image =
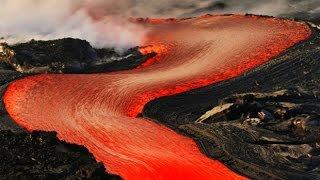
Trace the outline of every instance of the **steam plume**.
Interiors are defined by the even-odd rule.
[[[120,51],[124,49],[138,45],[143,37],[145,31],[137,25],[132,24],[125,19],[127,18],[121,17],[117,14],[106,11],[102,11],[103,7],[99,8],[94,7],[100,4],[100,0],[87,1],[89,0],[50,0],[46,1],[40,0],[1,0],[0,13],[0,37],[9,44],[27,41],[31,39],[39,39],[44,40],[68,37],[78,38],[87,40],[94,46],[99,48],[104,47],[115,47]],[[108,4],[102,4],[106,6]]]
[[[44,40],[68,37],[78,38],[88,40],[94,47],[115,47],[119,50],[138,45],[140,44],[145,32],[140,26],[132,24],[127,21],[126,17],[184,17],[197,16],[206,13],[218,14],[229,13],[248,13],[277,16],[295,17],[304,15],[309,18],[320,18],[320,0],[272,0],[268,1],[254,0],[247,1],[229,0],[221,1],[223,0],[1,0],[0,13],[0,37],[4,37],[4,40],[10,43],[14,43],[34,39],[40,39]]]

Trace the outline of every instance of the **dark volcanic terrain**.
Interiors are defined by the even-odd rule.
[[[267,63],[236,78],[199,89],[176,95],[157,99],[147,104],[144,109],[143,116],[169,127],[184,135],[195,139],[203,153],[222,162],[240,174],[256,179],[320,179],[320,107],[319,100],[320,90],[320,42],[319,29],[313,27],[313,35],[310,39],[300,43]],[[79,146],[68,144],[57,139],[55,133],[45,132],[34,132],[30,134],[13,122],[2,105],[0,109],[1,120],[0,125],[1,157],[0,176],[6,178],[19,178],[26,179],[32,177],[40,179],[97,179],[120,178],[105,173],[105,169],[101,163],[97,163],[92,156],[86,149]],[[5,91],[8,84],[15,79],[39,73],[90,73],[115,71],[134,68],[155,54],[144,56],[138,52],[136,47],[121,55],[109,49],[94,49],[85,41],[73,39],[64,39],[52,41],[32,41],[28,43],[11,46],[4,44],[0,45],[0,55],[1,65],[0,74],[1,94]]]
[[[0,44],[0,68],[4,70],[12,70],[23,73],[92,73],[116,71],[131,69],[139,65],[147,59],[155,55],[151,53],[143,57],[136,47],[128,50],[120,55],[113,49],[95,49],[86,41],[78,39],[66,38],[66,39],[43,41],[38,41],[32,40],[29,42],[10,46],[5,43]]]
[[[86,148],[76,145],[72,145],[58,140],[55,133],[51,132],[32,132],[31,134],[22,132],[15,133],[10,131],[0,131],[0,141],[1,145],[0,152],[0,173],[1,179],[78,179],[121,179],[120,177],[113,175],[108,175],[102,163],[97,163],[93,156],[88,152]]]
[[[160,98],[150,102],[145,106],[143,115],[148,118],[170,127],[183,134],[195,139],[204,153],[213,158],[221,161],[239,173],[255,179],[320,179],[320,97],[320,42],[319,29],[313,28],[313,36],[308,40],[301,43],[261,66],[233,79],[215,84],[207,87],[173,96]]]

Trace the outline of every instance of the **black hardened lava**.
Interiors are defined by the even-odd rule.
[[[168,97],[163,97],[150,102],[144,107],[143,116],[165,125],[184,135],[191,137],[196,141],[203,153],[212,158],[219,160],[240,174],[256,179],[320,179],[320,173],[320,51],[320,38],[318,29],[313,28],[313,37],[291,48],[267,63],[236,78],[199,89]],[[212,109],[211,113],[205,113]]]
[[[81,73],[81,74],[117,71],[131,69],[139,65],[151,57],[155,55],[154,53],[143,55],[139,52],[138,47],[132,48],[120,54],[113,49],[97,49],[92,47],[87,41],[78,39],[67,38],[63,39],[44,41],[40,41],[32,40],[26,43],[23,43],[10,46],[5,43],[0,43],[0,69],[11,70],[23,73],[33,74],[46,73]]]
[[[81,146],[68,144],[62,141],[59,141],[54,132],[32,132],[31,134],[22,132],[19,133],[15,133],[11,131],[0,131],[0,144],[1,142],[0,151],[0,179],[121,179],[120,177],[113,175],[107,174],[103,164],[101,163],[97,163],[93,156],[89,153],[87,149]]]

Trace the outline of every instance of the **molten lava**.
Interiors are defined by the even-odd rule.
[[[161,60],[161,57],[169,51],[164,45],[150,45],[148,46],[140,47],[139,50],[141,54],[146,55],[151,53],[155,53],[158,55],[151,58],[150,58],[139,66],[137,67],[136,68],[136,69],[145,67],[150,66],[156,62],[156,61]]]
[[[93,153],[96,159],[103,162],[109,172],[117,174],[126,179],[241,179],[244,178],[234,173],[222,164],[207,157],[200,152],[193,140],[178,134],[170,129],[146,119],[136,117],[146,103],[153,99],[178,93],[201,87],[234,77],[267,61],[300,41],[309,37],[311,32],[306,24],[285,20],[244,16],[205,16],[205,17],[157,23],[139,22],[151,30],[144,45],[154,45],[140,49],[141,53],[158,52],[156,56],[136,69],[108,74],[84,75],[39,75],[18,80],[11,84],[4,96],[4,100],[7,110],[16,122],[31,131],[35,130],[56,131],[60,139],[72,143],[83,145]]]

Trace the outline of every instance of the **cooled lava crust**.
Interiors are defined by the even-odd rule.
[[[124,179],[187,179],[226,179],[245,178],[233,172],[221,163],[202,154],[193,140],[177,133],[169,128],[144,118],[135,118],[141,113],[145,104],[156,98],[172,95],[205,86],[235,77],[257,66],[262,64],[311,35],[311,30],[306,24],[282,19],[251,16],[244,16],[233,15],[229,16],[208,16],[190,19],[166,21],[149,21],[143,20],[137,23],[143,24],[150,32],[141,51],[145,53],[156,51],[158,55],[133,70],[117,72],[107,74],[79,75],[52,75],[47,74],[29,77],[13,82],[9,87],[4,96],[5,107],[10,115],[16,122],[30,131],[39,130],[57,132],[59,139],[85,146],[94,156],[98,161],[102,161],[109,172],[120,175]]]

